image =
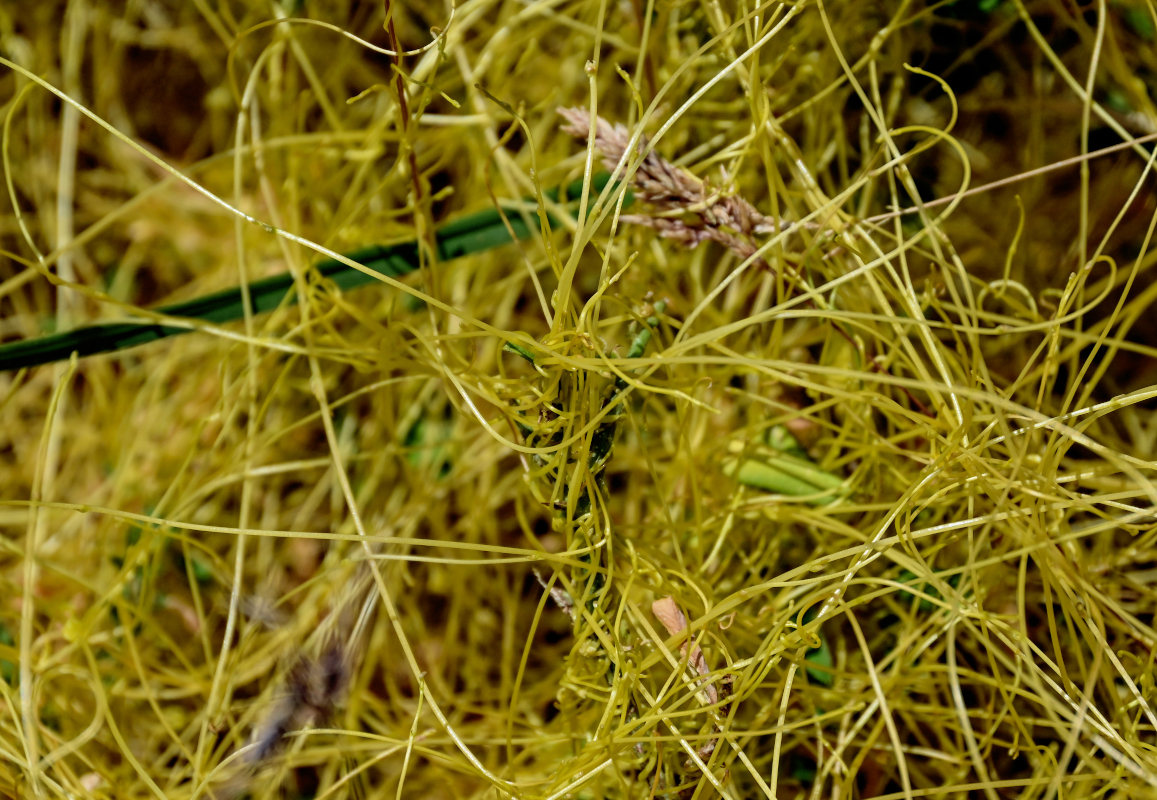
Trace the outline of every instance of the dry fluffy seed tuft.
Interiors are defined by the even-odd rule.
[[[754,257],[757,251],[755,236],[786,229],[790,223],[773,219],[757,211],[753,205],[739,195],[726,195],[659,156],[649,145],[645,136],[638,137],[634,153],[630,153],[631,137],[627,127],[597,117],[595,121],[594,147],[601,153],[604,167],[613,173],[629,168],[630,182],[638,200],[651,207],[647,214],[627,214],[620,217],[622,221],[653,228],[662,236],[692,248],[704,241],[713,240],[727,247],[744,259]],[[562,108],[558,112],[564,119],[563,132],[587,141],[590,133],[589,114],[579,108]],[[632,164],[637,153],[643,156],[636,166]]]

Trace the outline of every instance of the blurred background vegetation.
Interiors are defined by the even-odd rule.
[[[763,3],[744,0],[478,0],[398,3],[61,0],[0,6],[3,209],[0,213],[0,344],[142,314],[146,310],[289,271],[296,304],[137,349],[0,373],[0,794],[13,797],[320,798],[1157,798],[1154,599],[1157,408],[1154,158],[1157,12],[1151,0],[993,0]],[[550,204],[559,229],[442,264],[431,256],[435,231],[449,221],[526,196],[520,217],[536,229],[545,192],[602,169],[597,153],[560,129],[559,107],[578,107],[642,135],[659,158],[793,226],[757,236],[752,259],[707,241],[691,249],[616,210],[643,154],[632,152],[588,216]],[[416,241],[422,258],[411,275],[344,292],[310,268],[325,252]]]

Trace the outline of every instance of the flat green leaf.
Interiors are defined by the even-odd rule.
[[[805,670],[811,679],[824,686],[829,687],[834,684],[834,675],[833,670],[834,662],[831,649],[821,627],[815,631],[820,643],[817,647],[807,649],[805,656]],[[804,616],[804,624],[810,623],[816,617],[817,609],[813,608],[807,611]]]
[[[810,678],[823,685],[828,687],[832,686],[834,679],[832,668],[834,664],[831,649],[826,638],[820,633],[820,646],[808,650],[805,659],[805,669]]]

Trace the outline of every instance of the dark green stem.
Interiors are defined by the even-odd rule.
[[[152,323],[118,322],[81,327],[63,333],[0,345],[0,370],[11,370],[68,359],[74,351],[81,357],[133,347],[164,338],[190,332],[190,328]],[[510,208],[503,213],[491,208],[456,220],[438,228],[435,234],[438,262],[447,261],[528,238],[533,232],[525,216]],[[235,287],[217,293],[155,309],[161,314],[216,324],[237,320],[245,317],[241,287]],[[418,242],[408,241],[388,246],[372,246],[349,254],[348,258],[381,275],[396,278],[417,270],[420,263]],[[253,314],[262,314],[295,300],[292,274],[285,273],[249,283],[250,308]],[[316,272],[344,291],[375,281],[372,276],[334,260],[325,260],[315,266]],[[594,177],[590,191],[591,201],[606,185],[610,177],[604,173]],[[581,197],[583,182],[579,180],[566,187],[566,199],[569,203]],[[558,201],[558,191],[546,193],[552,201]],[[548,215],[548,223],[553,227],[559,222]],[[629,205],[632,199],[629,192],[623,205]]]

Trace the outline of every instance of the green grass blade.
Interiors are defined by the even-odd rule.
[[[0,345],[0,370],[13,370],[67,359],[75,351],[80,357],[130,348],[168,337],[190,332],[189,328],[151,323],[117,322],[87,326],[48,336]],[[498,210],[490,209],[449,222],[436,230],[435,240],[439,262],[474,254],[529,237],[534,231],[524,216],[511,209],[505,209],[506,221]],[[192,300],[160,307],[157,311],[166,315],[219,324],[244,318],[244,303],[241,288],[236,287]],[[396,278],[417,270],[420,263],[417,241],[409,241],[387,246],[371,246],[349,254],[349,258],[382,275]],[[285,273],[249,283],[250,306],[253,314],[265,313],[294,300],[292,274]],[[319,274],[346,290],[370,283],[375,278],[334,260],[325,260],[315,266]],[[580,179],[566,187],[566,202],[578,200],[584,185]],[[592,178],[591,198],[607,186],[609,175],[603,173]],[[546,193],[552,201],[558,201],[558,191]],[[548,215],[548,223],[553,227],[559,222]],[[634,200],[628,191],[624,207]],[[533,197],[523,202],[534,203]]]

